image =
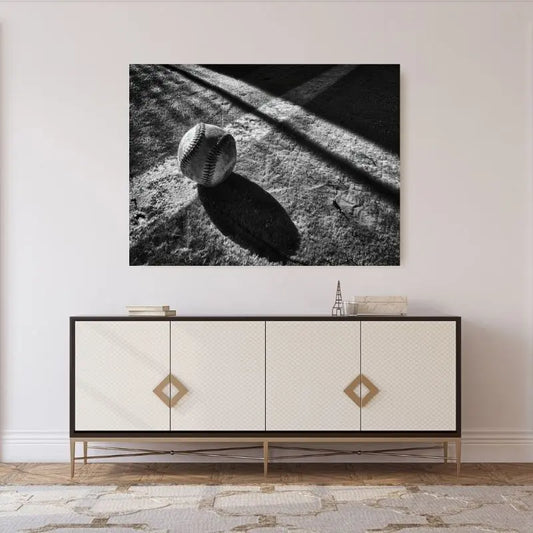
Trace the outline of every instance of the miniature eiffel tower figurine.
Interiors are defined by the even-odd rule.
[[[340,282],[341,281],[338,281],[336,294],[334,306],[332,308],[332,316],[344,316],[344,311],[342,297]]]

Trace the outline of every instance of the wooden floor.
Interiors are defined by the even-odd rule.
[[[270,464],[268,476],[264,478],[261,464],[146,463],[109,463],[77,464],[74,479],[70,478],[70,466],[66,463],[0,463],[0,485],[70,484],[105,485],[172,484],[247,484],[270,483],[307,484],[388,485],[451,484],[474,485],[533,485],[533,463],[467,463],[462,465],[461,476],[457,478],[454,464],[426,464],[422,463],[406,464],[392,463],[380,464],[358,463],[348,464],[344,463],[318,464],[314,463]]]

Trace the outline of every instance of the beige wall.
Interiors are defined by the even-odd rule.
[[[463,315],[463,417],[468,459],[533,459],[532,248],[532,76],[533,72],[532,5],[525,3],[366,2],[342,3],[148,3],[0,2],[1,97],[1,428],[4,433],[4,459],[54,460],[67,458],[68,404],[68,315],[121,313],[127,303],[166,302],[184,314],[328,313],[339,278],[346,294],[407,294],[413,311]],[[264,62],[401,63],[402,74],[402,267],[312,267],[242,268],[128,267],[128,64],[139,62]]]

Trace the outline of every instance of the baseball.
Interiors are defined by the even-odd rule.
[[[204,186],[213,187],[224,181],[233,171],[236,161],[236,145],[234,137],[218,126],[204,123],[199,123],[185,133],[178,146],[178,164],[182,174]]]

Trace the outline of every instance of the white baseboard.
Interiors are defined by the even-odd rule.
[[[17,431],[11,431],[7,430],[2,433],[2,438],[0,444],[0,456],[2,462],[65,462],[69,460],[69,440],[68,433],[60,432],[33,431],[29,430]]]
[[[517,431],[511,430],[485,429],[464,431],[462,440],[463,444],[462,462],[533,462],[533,431],[521,430]],[[69,441],[68,434],[61,432],[27,431],[4,431],[0,444],[0,457],[2,462],[67,462],[69,458]],[[409,462],[414,460],[410,458],[405,459],[365,456],[338,456],[330,458],[315,458],[307,460],[324,462],[328,461],[337,462],[341,461],[352,462],[356,460],[381,462],[386,460],[403,461]],[[171,460],[190,462],[210,462],[235,461],[230,459],[186,456],[175,455]],[[168,456],[143,459],[152,462],[157,459],[161,461],[169,461]],[[193,448],[196,446],[183,444],[182,449]],[[272,453],[272,460],[276,462],[276,453]],[[430,451],[430,456],[441,452]],[[328,444],[327,448],[337,448]],[[337,447],[346,449],[346,445]],[[453,455],[453,445],[450,451]]]
[[[487,430],[472,430],[463,432],[463,462],[533,462],[533,430],[520,430],[516,431],[510,430],[489,429]]]

